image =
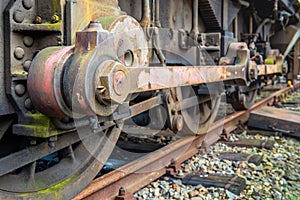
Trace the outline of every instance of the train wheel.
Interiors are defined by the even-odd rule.
[[[25,166],[10,172],[0,177],[0,199],[14,199],[17,197],[21,199],[70,199],[80,192],[85,187],[86,187],[97,174],[107,160],[113,149],[121,131],[120,129],[114,126],[105,130],[103,133],[94,135],[78,142],[68,145],[64,148],[41,159],[36,160]],[[9,163],[4,163],[8,156],[13,156],[16,154],[13,153],[0,159],[0,165],[1,167]],[[36,151],[30,151],[30,146],[28,149],[28,159],[34,155]],[[44,159],[48,166],[43,169],[39,169],[42,167],[41,163]],[[14,158],[15,161],[18,162],[18,159],[23,160],[24,158]],[[38,151],[45,151],[47,148],[42,148]],[[16,163],[10,163],[13,167]],[[94,152],[90,152],[92,148]],[[58,143],[60,138],[58,138]]]
[[[231,95],[232,102],[231,104],[233,108],[237,111],[243,110],[247,110],[251,108],[254,103],[257,92],[257,90],[253,90],[246,93],[242,93],[236,92],[232,94]]]
[[[205,134],[209,127],[214,121],[217,115],[219,108],[221,100],[221,99],[220,95],[200,95],[202,96],[198,96],[198,100],[199,104],[196,105],[184,110],[180,110],[184,120],[182,131],[180,131],[180,134]],[[188,98],[196,96],[194,89],[190,86],[186,86],[186,87],[177,88],[176,90],[178,101],[181,101]]]

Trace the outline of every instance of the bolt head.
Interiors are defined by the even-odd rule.
[[[20,47],[16,47],[14,51],[14,55],[16,59],[20,60],[24,58],[25,53],[24,49]]]
[[[176,132],[178,132],[182,130],[183,129],[183,125],[184,123],[182,115],[178,115],[174,117],[173,124],[173,130]]]
[[[13,15],[13,17],[14,21],[18,23],[22,23],[24,21],[25,17],[24,12],[23,12],[20,10],[16,10]]]
[[[23,38],[23,42],[26,47],[31,47],[32,46],[34,41],[32,37],[28,36],[26,36]]]
[[[24,8],[29,10],[30,9],[32,8],[33,4],[32,0],[23,0],[22,3]]]
[[[121,104],[124,102],[128,95],[129,91],[129,81],[126,72],[126,67],[120,63],[113,61],[105,61],[107,62],[101,64],[99,67],[103,69],[104,69],[101,73],[97,75],[95,75],[99,77],[99,81],[96,85],[105,87],[105,89],[104,93],[100,94],[98,92],[98,96],[103,100]]]
[[[25,94],[26,90],[25,86],[22,84],[17,84],[15,87],[15,93],[19,96],[23,96]]]
[[[28,72],[32,62],[31,60],[26,60],[23,64],[23,69]]]
[[[123,92],[126,91],[126,87],[128,87],[127,83],[127,79],[126,74],[122,71],[118,71],[114,73],[113,82],[113,86],[114,90],[117,95],[122,96]]]
[[[28,110],[32,110],[34,107],[31,100],[28,98],[27,98],[24,103],[25,108]]]
[[[34,22],[36,24],[41,24],[42,22],[42,18],[41,17],[37,15],[36,17],[35,15]]]
[[[57,23],[60,19],[61,18],[57,15],[53,15],[51,18],[51,23]]]

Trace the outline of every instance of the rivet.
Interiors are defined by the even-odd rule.
[[[33,4],[32,0],[23,0],[22,4],[23,2],[23,7],[29,10],[30,9],[32,8]]]
[[[24,49],[20,47],[16,47],[14,53],[15,58],[19,59],[20,60],[24,58],[25,53]]]
[[[19,96],[20,96],[24,95],[26,90],[24,85],[22,84],[17,84],[15,87],[15,93]]]
[[[28,36],[26,36],[23,38],[23,42],[26,47],[31,47],[32,46],[34,41],[32,37]]]
[[[15,22],[20,23],[22,23],[25,17],[24,13],[22,11],[18,10],[16,10],[13,15],[13,20],[14,18]]]
[[[34,22],[36,24],[41,24],[42,22],[42,18],[41,17],[37,15],[36,17],[35,15]]]
[[[60,19],[61,18],[57,15],[53,15],[51,18],[51,23],[57,23]]]
[[[173,128],[175,132],[178,132],[182,130],[183,128],[183,123],[184,125],[183,118],[181,115],[177,115],[179,116],[175,116],[173,123]]]
[[[176,22],[176,17],[175,14],[172,18],[173,22]]]
[[[24,103],[25,108],[28,110],[32,110],[33,109],[33,105],[31,100],[28,98],[27,98]]]
[[[33,62],[30,60],[26,60],[23,64],[23,69],[28,72],[31,64]]]

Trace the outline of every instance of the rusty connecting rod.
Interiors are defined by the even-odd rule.
[[[195,40],[198,34],[199,34],[198,21],[198,16],[199,14],[198,9],[199,1],[197,0],[193,0],[193,10],[192,25],[191,35]]]
[[[161,27],[160,18],[160,0],[155,0],[155,26],[157,27]]]
[[[150,0],[142,0],[142,13],[141,26],[145,28],[145,27],[149,27],[151,23],[151,15],[150,4]]]

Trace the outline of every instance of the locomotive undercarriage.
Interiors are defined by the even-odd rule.
[[[259,63],[253,60],[250,55],[252,50],[246,42],[230,42],[218,32],[203,33],[203,23],[199,17],[201,6],[197,0],[172,2],[148,1],[107,1],[103,0],[62,2],[54,0],[49,6],[41,0],[4,1],[5,8],[4,15],[5,69],[6,93],[12,105],[8,104],[1,114],[1,121],[5,120],[0,130],[1,145],[0,198],[55,198],[68,199],[74,196],[91,181],[107,160],[115,145],[120,134],[128,123],[152,128],[156,134],[161,130],[182,136],[204,134],[214,120],[218,112],[222,94],[226,94],[229,101],[236,110],[249,109],[261,84],[266,78],[281,74],[285,70],[284,57],[278,53],[267,58],[272,59],[273,63]],[[174,12],[175,7],[185,9],[185,15],[181,18],[176,15],[164,21],[162,10],[167,9],[169,14]],[[225,1],[237,12],[246,2]],[[45,167],[48,157],[54,158]],[[216,28],[217,23],[213,22],[210,28]],[[202,14],[210,11],[202,9]],[[154,114],[149,116],[151,109]]]

